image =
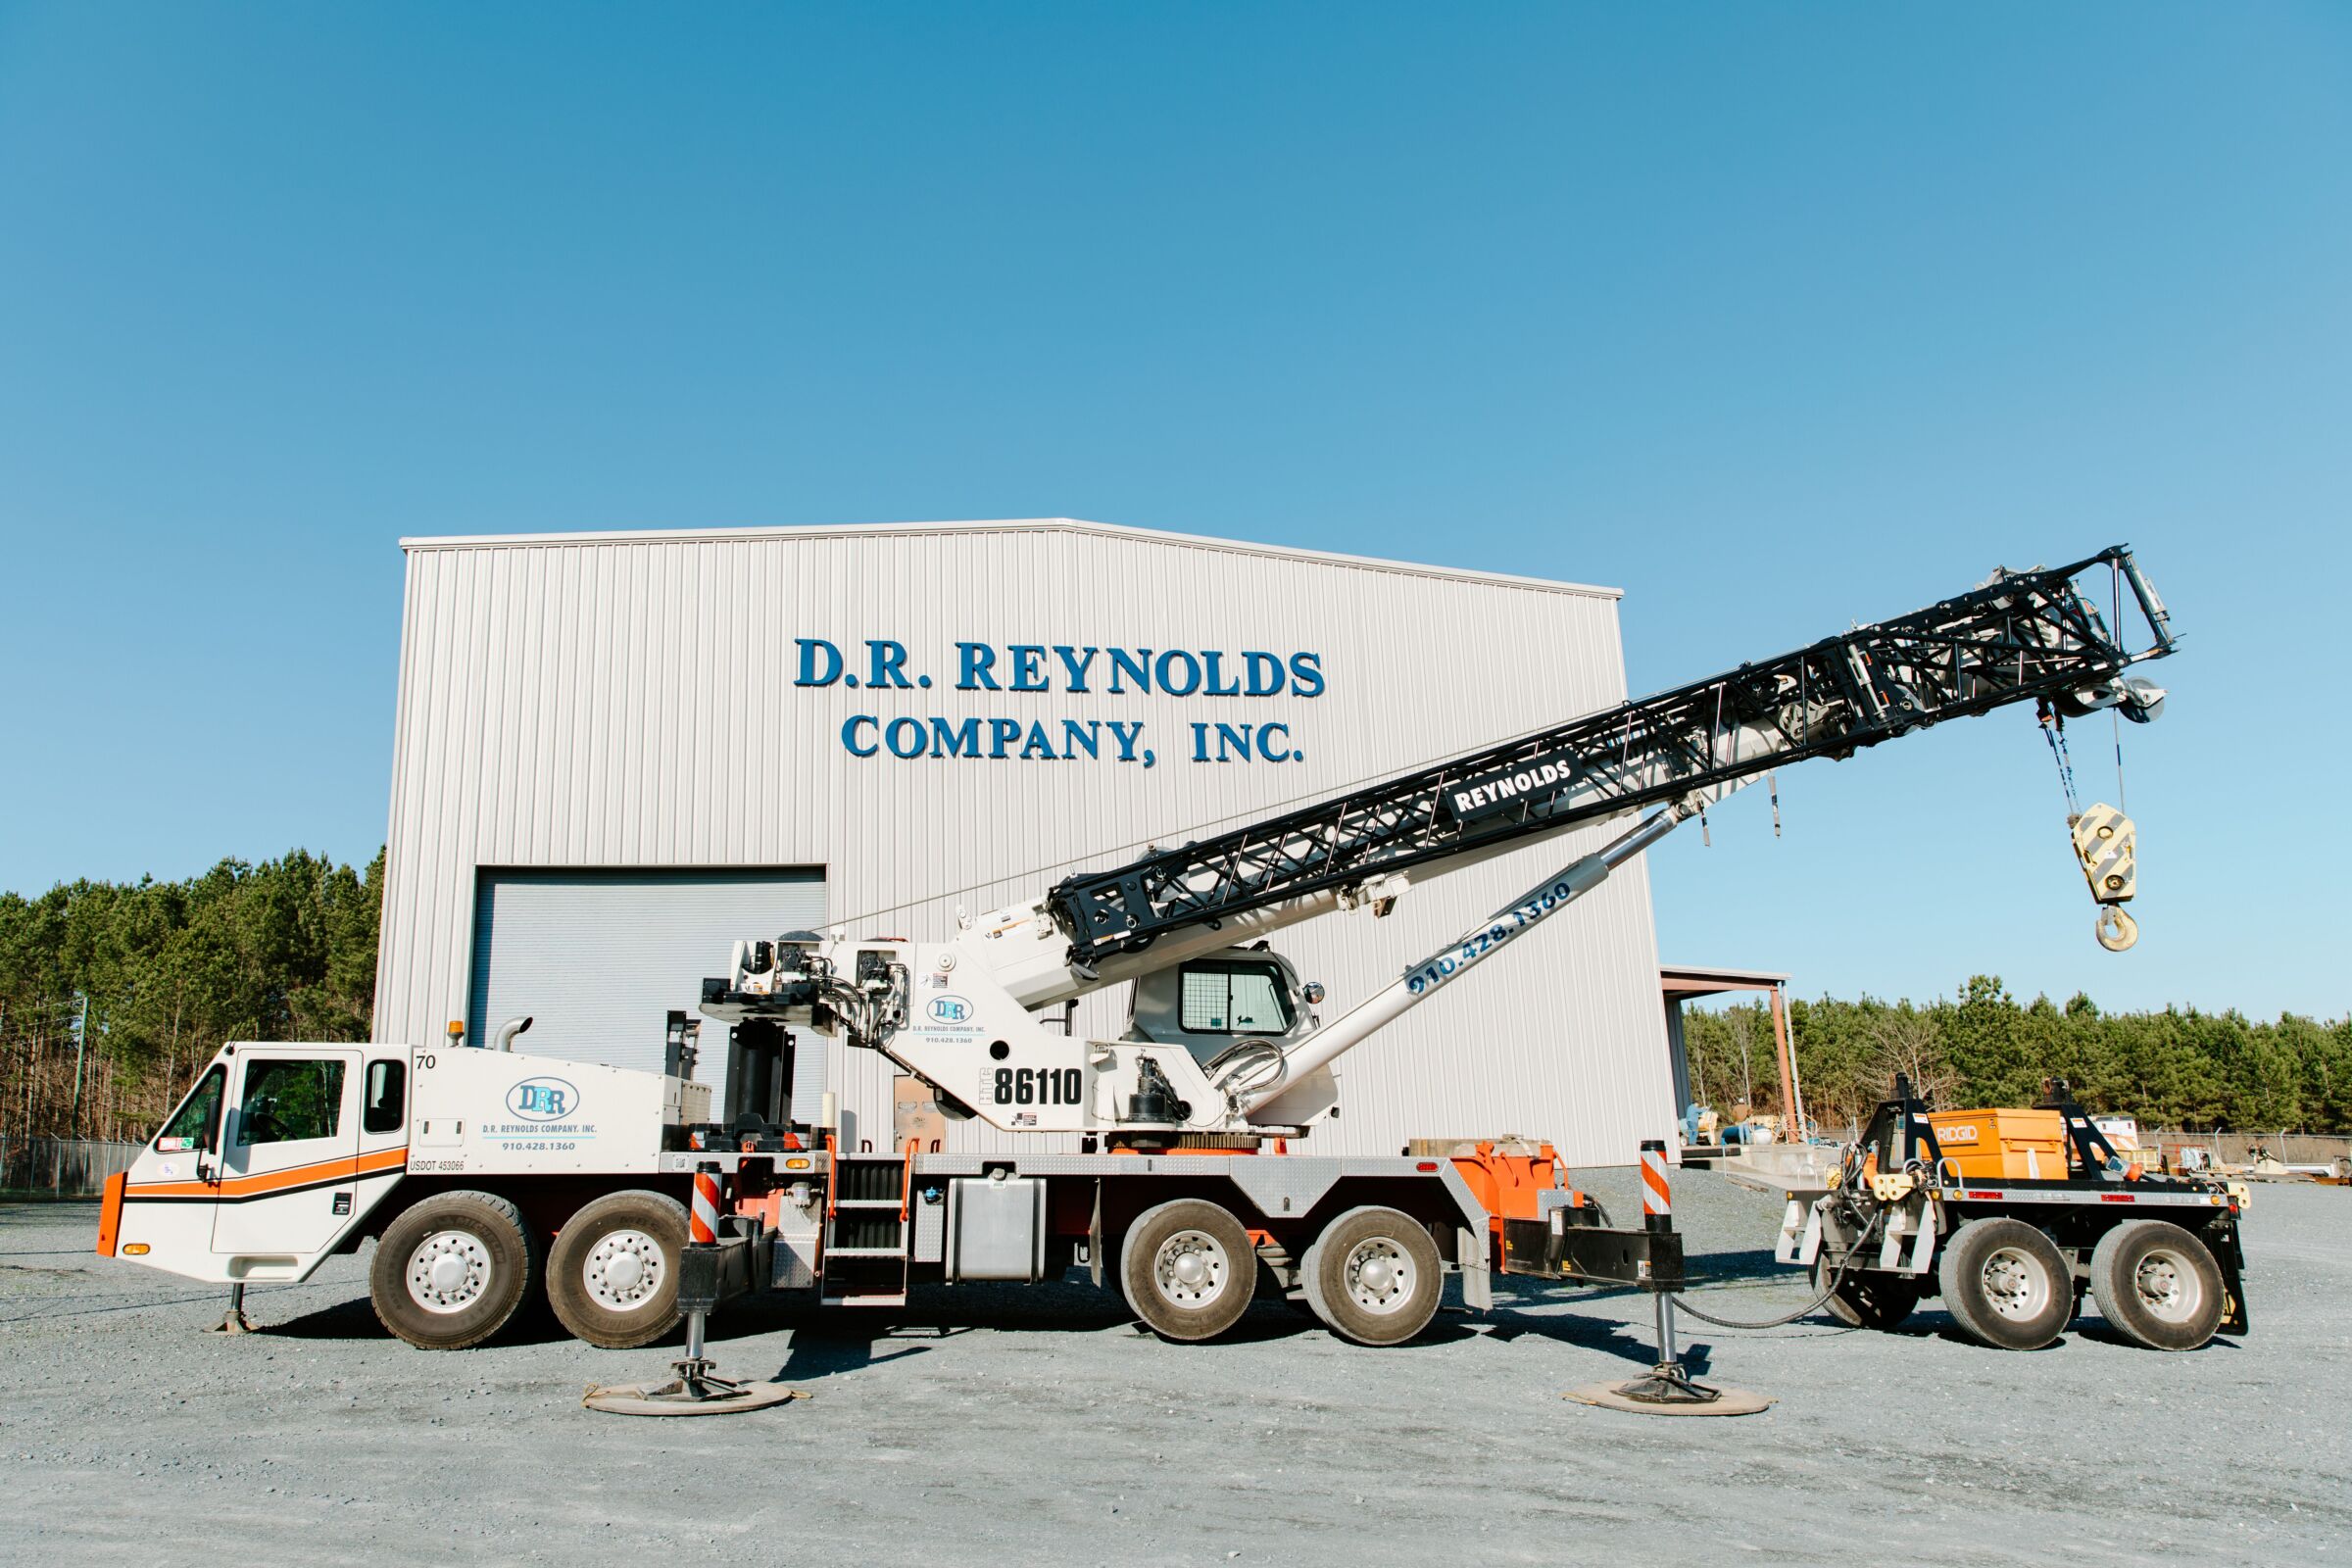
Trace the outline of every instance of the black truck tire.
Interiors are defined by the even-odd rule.
[[[1938,1282],[1946,1309],[1968,1336],[1991,1348],[2018,1350],[2041,1349],[2057,1339],[2073,1313],[2075,1298],[2071,1266],[2054,1242],[2041,1229],[2013,1218],[1991,1217],[1967,1221],[1945,1242],[1938,1267]]]
[[[1119,1247],[1122,1293],[1136,1316],[1160,1337],[1179,1344],[1209,1340],[1231,1328],[1249,1308],[1256,1287],[1259,1263],[1246,1229],[1230,1211],[1205,1200],[1188,1199],[1167,1201],[1146,1210],[1127,1228]]]
[[[431,1349],[464,1349],[486,1341],[502,1329],[525,1300],[540,1271],[541,1248],[514,1202],[487,1192],[461,1190],[427,1196],[392,1220],[379,1240],[369,1272],[370,1300],[382,1325],[411,1346]]]
[[[2164,1221],[2136,1220],[2111,1229],[2094,1248],[2090,1268],[2092,1290],[2104,1318],[2126,1337],[2146,1348],[2174,1351],[2195,1349],[2208,1343],[2221,1325],[2226,1307],[2226,1289],[2219,1265],[2201,1241],[2183,1228]]]
[[[1335,1334],[1357,1345],[1378,1348],[1402,1344],[1421,1334],[1439,1307],[1444,1288],[1443,1262],[1427,1226],[1400,1211],[1381,1206],[1364,1206],[1346,1211],[1327,1225],[1306,1253],[1301,1279],[1310,1310]]]
[[[548,1299],[561,1324],[577,1339],[602,1348],[635,1348],[655,1342],[669,1334],[683,1318],[677,1304],[680,1255],[690,1240],[687,1212],[675,1199],[648,1190],[629,1190],[601,1196],[575,1212],[559,1231],[549,1256]]]
[[[1924,1278],[1849,1267],[1822,1306],[1838,1321],[1851,1327],[1875,1330],[1889,1330],[1907,1319],[1925,1294]],[[1828,1287],[1830,1270],[1825,1260],[1817,1260],[1813,1278],[1816,1292]]]

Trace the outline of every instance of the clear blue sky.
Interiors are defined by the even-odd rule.
[[[364,860],[384,834],[403,533],[1064,514],[1620,585],[1634,686],[1665,686],[1971,585],[1988,569],[2136,544],[2187,635],[2165,722],[2128,737],[2142,861],[2139,950],[2100,953],[2032,718],[2012,712],[1782,777],[1787,836],[1775,843],[1760,790],[1652,857],[1662,953],[1671,959],[1790,969],[1803,993],[1948,994],[1973,970],[2104,1003],[2344,1012],[2345,535],[2352,493],[2352,11],[2339,6],[1619,7],[148,7],[0,4],[0,888],[189,871],[300,847]],[[2103,794],[2113,769],[2085,743],[2085,783]]]

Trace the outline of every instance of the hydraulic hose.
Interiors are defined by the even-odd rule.
[[[1884,1225],[1886,1210],[1882,1209],[1863,1236],[1832,1275],[1827,1286],[1814,1298],[1799,1308],[1780,1316],[1754,1321],[1729,1319],[1711,1314],[1691,1304],[1687,1296],[1678,1293],[1671,1297],[1679,1309],[1703,1322],[1721,1328],[1736,1330],[1761,1330],[1792,1323],[1818,1309],[1836,1294],[1849,1268],[1851,1260]]]
[[[1678,1309],[1703,1322],[1722,1328],[1736,1330],[1760,1330],[1789,1324],[1812,1313],[1834,1296],[1846,1271],[1844,1265],[1840,1265],[1828,1287],[1802,1306],[1784,1315],[1760,1320],[1746,1320],[1729,1319],[1711,1314],[1691,1304],[1688,1297],[1678,1293],[1672,1298]]]

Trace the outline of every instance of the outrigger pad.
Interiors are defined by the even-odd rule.
[[[1747,1391],[1727,1388],[1716,1390],[1717,1397],[1703,1402],[1685,1399],[1646,1400],[1630,1396],[1623,1391],[1635,1385],[1592,1384],[1566,1391],[1564,1398],[1603,1408],[1638,1414],[1675,1416],[1734,1416],[1759,1413],[1778,1401],[1775,1397]]]
[[[748,1383],[734,1394],[709,1398],[698,1398],[674,1393],[664,1394],[659,1391],[674,1387],[674,1379],[656,1385],[614,1385],[589,1388],[582,1401],[586,1408],[620,1414],[651,1416],[694,1416],[732,1413],[767,1407],[810,1396],[778,1383]]]
[[[675,1363],[676,1375],[659,1383],[589,1386],[583,1396],[583,1407],[612,1413],[647,1416],[687,1416],[721,1414],[760,1409],[810,1396],[780,1383],[769,1381],[742,1382],[715,1375],[707,1361],[691,1360]]]

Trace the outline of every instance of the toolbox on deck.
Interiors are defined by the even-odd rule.
[[[1930,1112],[1929,1119],[1944,1157],[1956,1164],[1962,1179],[2064,1179],[2069,1175],[2067,1140],[2063,1114],[2055,1109],[1987,1108]]]

